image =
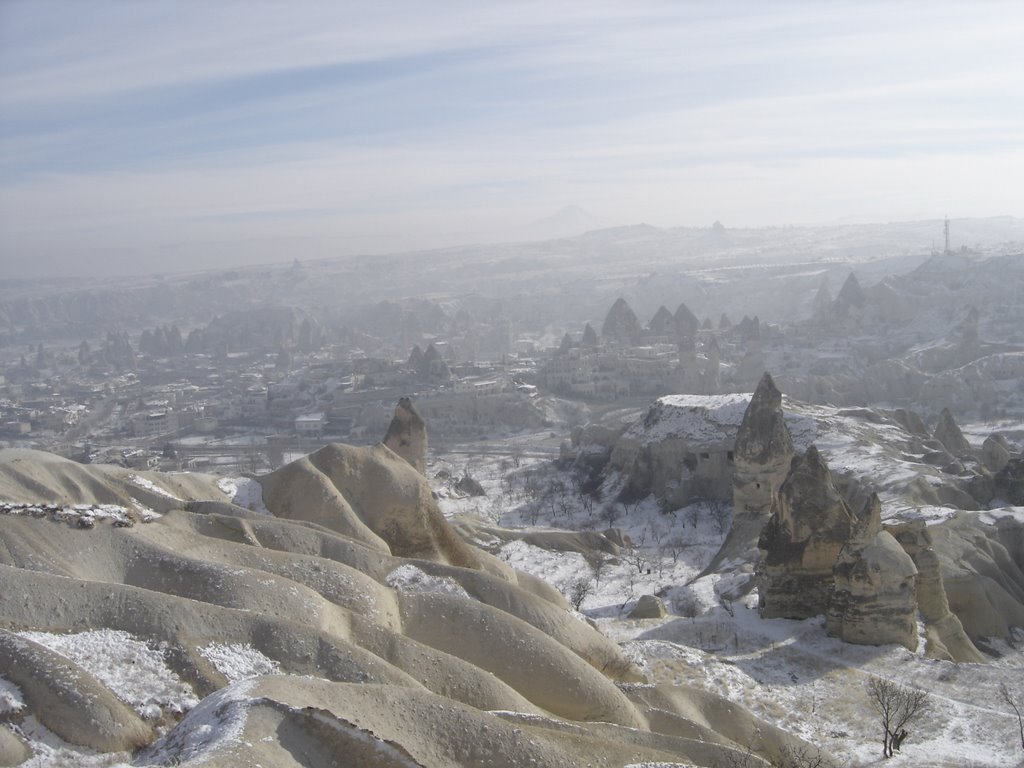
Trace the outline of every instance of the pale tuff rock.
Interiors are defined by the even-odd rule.
[[[788,467],[793,452],[792,439],[786,426],[782,409],[782,396],[769,373],[765,372],[753,394],[737,434],[735,449],[735,456],[738,461],[760,466],[777,464],[784,459],[784,463]]]
[[[675,329],[677,334],[682,337],[694,337],[699,329],[700,323],[698,319],[690,309],[684,303],[680,303],[675,313],[674,318]]]
[[[923,420],[919,414],[911,410],[901,409],[897,409],[891,412],[891,416],[908,432],[915,436],[927,439],[930,434]]]
[[[635,342],[641,336],[641,328],[638,320],[633,310],[623,298],[619,298],[611,307],[604,321],[601,333],[602,337],[625,343]]]
[[[655,595],[642,595],[636,605],[630,613],[628,618],[635,619],[658,619],[667,616],[668,612],[664,603],[661,599]]]
[[[834,582],[832,569],[842,548],[850,539],[857,523],[832,478],[831,473],[814,445],[802,456],[796,456],[772,506],[772,514],[759,539],[758,548],[763,551],[757,574],[761,615],[766,618],[780,617],[802,619],[824,613],[828,605]]]
[[[425,476],[428,445],[427,429],[424,421],[409,398],[402,397],[396,406],[394,415],[383,441],[386,446],[404,459]]]
[[[16,766],[26,761],[32,754],[30,748],[20,737],[7,727],[0,726],[0,766]]]
[[[771,513],[772,500],[787,474],[794,452],[792,438],[786,425],[782,405],[782,396],[769,373],[765,371],[746,409],[734,443],[732,492],[734,509],[730,530],[722,546],[703,573],[709,573],[718,568],[719,564],[729,559],[748,561],[756,560],[757,541]]]
[[[675,322],[672,313],[662,304],[658,309],[652,318],[648,326],[651,333],[658,336],[674,335],[675,331]]]
[[[833,312],[837,315],[845,317],[860,309],[866,303],[866,296],[859,282],[853,273],[851,272],[842,287],[833,305]]]
[[[793,442],[782,411],[782,396],[770,374],[765,372],[750,401],[738,430],[733,452],[735,467],[733,486],[734,505],[737,517],[748,513],[761,518],[762,524],[766,521],[774,495],[786,476],[793,456]]]
[[[982,462],[989,471],[996,473],[1002,470],[1010,460],[1011,456],[1009,446],[1005,437],[1001,434],[997,433],[993,433],[983,443],[981,454],[981,458]]]
[[[940,570],[940,560],[933,547],[932,538],[924,521],[915,521],[908,523],[886,527],[903,549],[912,559],[918,571],[916,582],[916,604],[926,625],[926,654],[930,657],[960,662],[985,663],[985,659],[968,637],[959,619],[951,612]]]
[[[437,380],[444,381],[450,380],[452,375],[449,367],[443,359],[434,344],[432,342],[427,348],[423,355],[419,372],[426,377]]]
[[[153,738],[152,731],[131,708],[123,703],[101,683],[76,664],[58,653],[18,635],[0,629],[0,675],[18,686],[28,707],[45,726],[70,743],[102,751],[131,751],[150,742]]]
[[[827,631],[847,642],[862,644],[879,644],[898,643],[913,651],[917,648],[915,582],[918,571],[913,561],[892,535],[881,528],[881,505],[877,495],[873,494],[856,520],[852,537],[843,548],[833,568],[834,588],[827,610]]]
[[[941,413],[933,437],[937,440],[954,456],[961,458],[973,458],[974,452],[958,426],[952,414],[948,408],[944,408]]]
[[[610,466],[620,471],[626,481],[625,489],[630,496],[641,498],[652,493],[669,509],[677,509],[696,499],[727,501],[731,491],[732,466],[729,455],[732,447],[732,435],[736,425],[738,406],[743,398],[739,395],[726,395],[711,401],[701,397],[680,395],[660,398],[649,408],[642,423],[634,424],[615,441],[609,457]]]

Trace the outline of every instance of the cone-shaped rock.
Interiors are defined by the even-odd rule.
[[[602,337],[611,338],[623,342],[631,342],[636,340],[641,332],[639,322],[633,310],[623,298],[619,298],[611,307],[602,326]]]
[[[973,457],[973,450],[961,431],[948,408],[943,408],[933,436],[953,455],[957,457]]]
[[[844,283],[834,303],[833,309],[836,314],[843,315],[847,314],[851,309],[863,307],[866,298],[862,288],[859,282],[852,272]]]
[[[758,568],[758,584],[761,614],[766,618],[780,617],[802,619],[825,613],[833,586],[833,567],[841,550],[856,529],[856,521],[838,489],[826,464],[814,445],[802,456],[796,456],[772,506],[772,513],[757,543],[762,555]]]
[[[996,473],[1003,469],[1009,461],[1011,457],[1009,445],[1005,437],[1001,434],[997,433],[993,433],[983,442],[981,458],[986,468],[991,472]]]
[[[734,471],[733,478],[733,496],[734,510],[730,530],[722,546],[703,573],[713,572],[724,560],[755,561],[758,538],[770,515],[773,497],[786,476],[793,456],[792,438],[786,425],[782,405],[782,395],[767,371],[762,377],[750,401],[738,430],[733,452]]]
[[[407,364],[410,369],[419,371],[423,364],[424,353],[417,343],[412,349]]]
[[[650,331],[656,335],[666,335],[674,331],[674,319],[671,312],[662,304],[658,309],[648,325]]]
[[[674,316],[674,319],[677,333],[681,336],[695,336],[700,326],[700,322],[694,313],[682,302],[678,307]]]
[[[384,444],[418,470],[421,474],[425,474],[428,445],[427,429],[424,421],[409,398],[401,398],[396,407],[395,412],[384,439]]]

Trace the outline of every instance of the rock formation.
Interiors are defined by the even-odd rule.
[[[958,458],[973,458],[974,452],[958,426],[952,414],[948,408],[944,408],[940,414],[939,420],[934,432],[933,436],[949,453]]]
[[[675,330],[673,314],[662,304],[658,309],[648,325],[648,327],[651,333],[658,336],[674,335]]]
[[[624,298],[618,298],[607,314],[603,324],[601,334],[603,338],[617,341],[621,343],[632,343],[639,339],[642,330],[636,315]]]
[[[635,619],[658,619],[667,616],[668,612],[664,603],[661,599],[655,595],[646,594],[640,597],[637,603],[630,613],[628,618]]]
[[[717,398],[683,395],[660,397],[647,411],[642,422],[637,422],[619,436],[610,452],[609,466],[622,474],[626,496],[640,499],[653,493],[665,510],[677,509],[697,499],[727,502],[732,489],[732,466],[730,455],[745,399],[742,395],[725,395]]]
[[[1009,460],[995,476],[995,496],[1010,505],[1019,506],[1024,505],[1024,458],[1016,458]]]
[[[916,604],[925,623],[926,656],[958,662],[983,663],[986,659],[969,639],[958,617],[951,612],[941,574],[939,558],[933,547],[932,538],[923,520],[886,527],[903,549],[913,560],[918,572],[916,583]]]
[[[404,459],[421,473],[425,475],[428,449],[428,440],[426,424],[409,398],[404,397],[399,400],[383,442],[386,446]]]
[[[855,275],[851,272],[844,283],[832,307],[833,316],[844,318],[859,314],[866,301],[865,293]]]
[[[917,646],[915,582],[918,572],[912,559],[889,532],[883,530],[881,520],[881,504],[876,494],[872,495],[855,521],[852,536],[843,547],[833,568],[834,589],[830,598],[827,613],[827,631],[847,642],[862,644],[881,644],[898,643],[913,651]]]
[[[761,615],[765,618],[779,617],[801,619],[825,613],[834,585],[833,568],[843,547],[850,540],[856,521],[835,484],[827,466],[815,447],[811,446],[803,456],[798,455],[793,458],[789,472],[772,505],[772,513],[758,541],[762,555],[757,574]]]
[[[676,333],[681,337],[694,337],[699,329],[700,322],[691,310],[684,303],[680,303],[674,315],[674,321]]]
[[[711,573],[726,559],[753,562],[757,559],[756,550],[758,539],[771,513],[773,499],[788,472],[794,452],[791,435],[785,421],[782,405],[782,396],[769,373],[765,371],[746,409],[737,433],[733,450],[734,471],[732,493],[734,509],[730,529],[722,546],[703,573]],[[752,581],[747,584],[748,589],[753,586]]]
[[[981,453],[981,460],[985,467],[992,473],[997,473],[1003,469],[1009,461],[1011,457],[1010,449],[1006,437],[998,433],[993,433],[983,442]]]
[[[358,765],[607,765],[654,764],[723,765],[739,757],[754,732],[764,752],[801,743],[726,700],[679,684],[620,688],[614,682],[643,680],[615,643],[572,615],[558,590],[459,540],[438,509],[425,478],[385,446],[362,448],[333,444],[252,482],[264,491],[262,512],[233,505],[237,495],[211,476],[131,471],[111,466],[78,464],[43,452],[0,450],[0,499],[22,500],[0,511],[0,570],[5,598],[0,607],[0,674],[20,689],[22,716],[33,716],[72,743],[104,751],[130,751],[147,744],[144,755],[111,757],[149,765],[319,765],[343,755]],[[167,679],[149,688],[145,705],[122,702],[85,660],[71,660],[43,647],[41,637],[71,636],[84,630],[103,630],[160,651],[158,665]],[[217,653],[241,646],[270,674],[237,670]],[[3,756],[25,757],[24,745],[1,725]],[[168,700],[164,687],[181,692],[188,715]],[[156,742],[153,720],[169,728]]]

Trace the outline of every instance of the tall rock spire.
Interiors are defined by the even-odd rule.
[[[409,398],[403,397],[399,401],[383,442],[388,447],[420,472],[425,475],[428,444],[426,424]]]

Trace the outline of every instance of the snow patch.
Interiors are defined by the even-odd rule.
[[[220,644],[214,643],[196,650],[232,683],[235,683],[264,675],[281,674],[278,662],[269,658],[248,644]]]
[[[25,705],[19,688],[14,684],[0,676],[0,719],[7,715],[17,712],[23,709]]]
[[[224,477],[217,480],[217,484],[221,491],[227,496],[232,504],[262,514],[271,514],[263,502],[262,487],[255,478],[245,477]]]
[[[402,593],[435,593],[446,594],[469,599],[470,597],[463,587],[454,579],[450,577],[435,576],[428,574],[411,564],[405,564],[390,572],[385,579],[386,585]]]
[[[148,479],[136,474],[131,474],[128,479],[134,484],[139,487],[166,498],[178,502],[183,502],[183,500],[154,483]]]
[[[101,682],[117,697],[134,708],[145,719],[158,719],[164,710],[179,714],[191,709],[198,701],[191,689],[165,663],[166,643],[155,646],[135,638],[125,631],[104,629],[71,634],[56,634],[34,631],[20,632],[20,636],[37,643],[69,659]]]

